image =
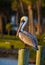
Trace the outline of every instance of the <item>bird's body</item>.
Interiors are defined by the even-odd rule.
[[[38,44],[38,42],[37,42],[36,38],[35,38],[35,36],[32,35],[32,34],[27,32],[25,33],[25,32],[19,32],[19,37],[21,39],[21,41],[23,41],[26,44],[34,48],[34,49],[37,47]],[[34,38],[36,39],[34,40]],[[37,42],[37,44],[35,44]],[[27,34],[28,33],[28,34]],[[32,36],[31,36],[32,35]],[[32,37],[33,36],[33,37]]]
[[[26,44],[30,46],[34,46],[34,44],[32,44],[33,42],[31,38],[32,37],[30,37],[24,33],[20,32],[19,33],[19,38]],[[30,43],[30,44],[29,45],[29,43]]]
[[[23,30],[26,24],[27,24],[28,19],[25,15],[24,18],[23,16],[21,20],[24,20],[25,22],[20,25],[18,32],[19,37],[24,43],[25,44],[26,44],[32,47],[36,50],[38,49],[37,45],[38,47],[38,42],[35,36],[28,32]],[[27,19],[27,20],[26,20],[26,19]]]

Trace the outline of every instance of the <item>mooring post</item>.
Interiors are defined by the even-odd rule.
[[[28,65],[28,63],[30,55],[30,50],[25,48],[26,49],[19,49],[18,56],[18,65]]]
[[[37,51],[36,58],[36,65],[45,65],[45,46],[38,46],[39,50]]]

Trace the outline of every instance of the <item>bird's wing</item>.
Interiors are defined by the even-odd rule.
[[[32,34],[28,32],[24,31],[23,33],[25,34],[32,39],[35,44],[38,45],[38,41],[35,35]]]
[[[35,45],[32,39],[32,38],[21,32],[19,34],[20,39],[26,44],[30,46],[35,47]]]

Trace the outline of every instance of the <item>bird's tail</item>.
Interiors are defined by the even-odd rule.
[[[32,48],[35,50],[38,50],[38,47],[36,46]]]

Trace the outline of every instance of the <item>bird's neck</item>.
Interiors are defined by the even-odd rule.
[[[25,27],[28,21],[28,17],[23,24],[21,28],[22,33],[24,31],[24,27]]]

